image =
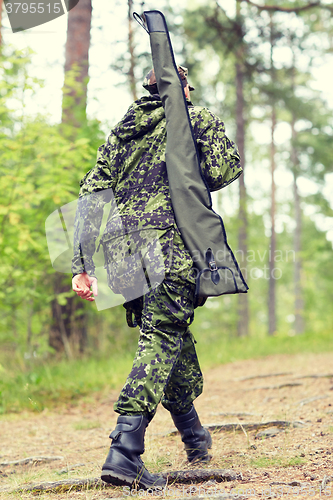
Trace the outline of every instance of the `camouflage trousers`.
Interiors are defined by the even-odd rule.
[[[203,379],[195,348],[195,342],[189,328],[194,316],[194,303],[195,281],[192,271],[193,262],[182,241],[178,232],[173,235],[172,254],[172,265],[165,275],[165,279],[159,286],[143,296],[140,335],[138,346],[131,371],[113,409],[120,414],[143,414],[149,419],[153,418],[160,400],[165,408],[174,414],[181,414],[189,411],[194,400],[201,394],[203,386]]]

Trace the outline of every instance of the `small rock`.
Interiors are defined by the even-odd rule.
[[[276,436],[282,430],[276,427],[273,427],[266,429],[256,434],[255,439],[269,438],[272,437]]]
[[[323,478],[321,487],[324,491],[325,490],[327,483],[333,481],[333,476],[324,476],[324,478]]]

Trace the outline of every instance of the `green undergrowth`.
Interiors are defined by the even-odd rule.
[[[133,345],[130,350],[114,353],[113,355],[71,360],[64,359],[60,361],[51,360],[45,361],[36,360],[27,364],[18,355],[0,359],[0,414],[18,412],[25,410],[41,411],[45,408],[52,408],[58,405],[72,403],[84,397],[88,397],[98,392],[107,394],[112,389],[120,390],[130,369],[136,345]],[[256,358],[277,354],[289,354],[316,353],[333,351],[333,335],[329,332],[323,332],[316,335],[309,333],[292,337],[281,333],[271,337],[260,336],[256,337],[239,338],[222,336],[218,331],[199,332],[199,325],[193,328],[193,332],[197,341],[196,345],[200,362],[204,370],[223,364],[238,360]]]
[[[33,366],[25,367],[18,363],[2,364],[0,384],[0,413],[19,412],[23,410],[41,411],[46,408],[51,408],[63,404],[73,403],[79,399],[104,390],[109,391],[119,387],[123,384],[132,362],[132,353],[124,353],[124,354],[106,358],[95,358],[41,362],[36,361]]]
[[[300,457],[296,456],[297,457],[273,457],[275,458],[260,457],[250,460],[250,465],[257,468],[263,468],[280,466],[281,467],[287,467],[300,465],[306,463],[306,460]]]
[[[283,333],[278,333],[273,336],[257,336],[238,338],[240,337],[227,337],[217,332],[201,332],[197,329],[193,328],[193,332],[197,340],[197,349],[201,365],[205,369],[239,360],[257,358],[278,354],[292,354],[333,352],[333,334],[330,332],[323,332],[319,334],[315,334],[308,332],[301,335],[290,336]]]

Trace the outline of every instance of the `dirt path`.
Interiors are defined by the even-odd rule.
[[[195,404],[203,424],[239,423],[238,430],[213,432],[212,460],[206,469],[230,469],[238,478],[230,482],[209,481],[192,485],[170,485],[168,497],[193,498],[199,494],[217,498],[237,498],[242,493],[244,498],[333,498],[333,375],[333,355],[329,353],[317,355],[273,356],[264,359],[235,362],[205,372],[205,391]],[[31,457],[63,457],[46,463],[32,463],[24,465],[0,465],[0,488],[14,489],[25,484],[68,479],[98,477],[110,443],[108,436],[115,425],[117,416],[111,407],[118,394],[113,392],[107,399],[101,396],[84,400],[76,405],[50,412],[46,410],[39,414],[28,413],[0,417],[1,433],[0,463]],[[168,471],[189,469],[179,436],[166,434],[173,426],[168,413],[161,406],[147,431],[145,462],[150,471]],[[39,498],[56,500],[82,498],[89,500],[125,497],[122,488],[110,487],[106,489],[86,489],[62,493],[42,492]],[[248,430],[246,424],[268,421],[304,422],[295,427],[279,428],[275,426],[266,429]],[[1,499],[19,498],[24,499],[37,498],[32,492],[8,493],[3,490],[0,494]],[[258,432],[271,432],[271,437],[258,436]]]

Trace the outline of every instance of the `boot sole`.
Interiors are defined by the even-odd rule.
[[[121,486],[138,487],[142,489],[157,488],[160,490],[163,487],[155,483],[161,478],[157,478],[154,483],[147,483],[138,475],[131,477],[127,474],[127,475],[120,469],[116,467],[112,467],[114,468],[110,468],[102,470],[101,479],[105,482],[117,486]],[[166,482],[163,486],[164,487]]]

